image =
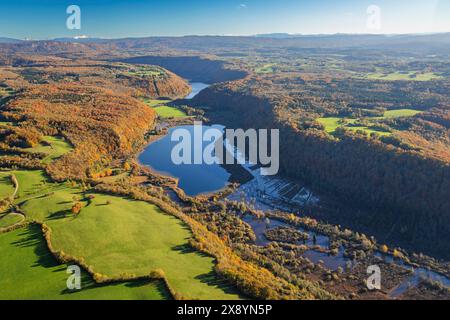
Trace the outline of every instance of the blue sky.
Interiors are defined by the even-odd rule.
[[[19,38],[45,39],[57,37],[87,35],[93,37],[115,38],[165,35],[169,36],[188,35],[244,35],[281,32],[309,34],[334,33],[401,33],[450,32],[450,0],[301,0],[131,0],[127,1],[111,0],[71,0],[67,1],[47,0],[0,0],[0,36]],[[66,25],[66,8],[70,5],[78,5],[81,9],[81,30],[67,30]],[[367,28],[367,8],[373,4],[381,8],[381,29],[373,30]]]

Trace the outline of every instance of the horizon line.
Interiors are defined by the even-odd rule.
[[[174,35],[154,35],[140,36],[118,37],[101,37],[84,35],[64,36],[48,38],[17,38],[5,36],[0,36],[2,38],[26,42],[29,41],[52,41],[64,39],[81,40],[97,39],[100,40],[115,40],[134,39],[157,38],[173,38],[196,37],[251,37],[266,36],[270,39],[270,36],[283,35],[294,37],[335,36],[412,36],[441,35],[450,33],[450,31],[441,31],[439,32],[427,32],[395,33],[365,33],[361,32],[349,33],[292,33],[279,32],[256,34],[196,34]]]

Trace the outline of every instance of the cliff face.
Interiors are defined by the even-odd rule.
[[[220,61],[211,60],[193,56],[181,57],[142,56],[119,60],[122,62],[133,64],[142,64],[157,65],[167,69],[181,76],[194,82],[202,82],[210,84],[241,79],[247,75],[245,71],[227,69],[224,62]]]
[[[444,258],[449,258],[450,250],[450,198],[448,192],[450,188],[450,169],[444,163],[412,153],[404,152],[375,140],[368,140],[346,135],[338,140],[331,139],[320,130],[300,130],[289,124],[288,119],[280,117],[275,102],[260,95],[255,96],[238,83],[218,85],[203,90],[193,101],[194,105],[208,107],[213,110],[210,116],[214,120],[230,127],[280,129],[280,169],[285,175],[305,182],[321,193],[338,200],[342,208],[354,208],[354,210],[331,208],[331,212],[321,213],[317,217],[376,235],[379,240],[395,243],[407,248],[437,255]]]

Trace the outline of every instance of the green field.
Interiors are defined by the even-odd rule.
[[[164,118],[182,118],[187,117],[187,114],[181,110],[178,109],[174,107],[166,106],[157,106],[159,107],[154,107],[154,109],[157,113],[159,117]]]
[[[330,134],[334,134],[337,128],[341,127],[350,130],[356,131],[360,130],[365,132],[367,134],[375,133],[384,136],[391,135],[391,133],[389,132],[371,129],[370,126],[361,126],[355,125],[359,119],[339,117],[325,117],[323,118],[319,118],[316,120],[325,127],[325,131]],[[409,117],[414,116],[422,112],[421,111],[412,109],[399,109],[397,110],[392,110],[386,111],[382,117],[369,117],[363,118],[369,121],[369,124],[376,124],[376,120],[393,119],[391,118]]]
[[[11,180],[11,173],[9,172],[0,172],[0,199],[4,199],[14,194],[14,193],[15,188]]]
[[[370,135],[373,133],[382,136],[388,136],[392,134],[391,132],[376,130],[366,126],[351,126],[349,127],[345,127],[348,129],[356,132],[357,131],[363,131],[365,134]]]
[[[443,79],[443,77],[435,73],[431,72],[419,73],[421,72],[408,72],[404,73],[400,72],[387,73],[378,72],[374,73],[370,73],[365,76],[366,79],[375,80],[398,81],[429,81],[434,80]]]
[[[13,122],[7,121],[0,121],[0,127],[6,127],[13,126],[14,124]]]
[[[24,149],[29,152],[39,153],[43,153],[47,155],[42,161],[48,164],[64,155],[72,150],[72,146],[62,138],[60,137],[44,136],[40,144],[32,148]]]
[[[97,194],[90,204],[83,208],[79,216],[75,218],[70,212],[74,197],[83,198],[79,190],[66,188],[55,192],[53,195],[28,201],[21,207],[30,218],[46,222],[52,229],[52,242],[55,249],[63,251],[78,258],[82,258],[99,273],[113,277],[126,273],[140,276],[147,275],[153,270],[162,269],[175,290],[185,296],[206,299],[229,299],[238,298],[237,294],[226,294],[228,289],[218,282],[213,273],[214,260],[197,252],[190,250],[187,242],[191,235],[190,231],[177,219],[162,212],[156,207],[141,201],[134,201],[119,197]]]
[[[31,197],[32,197],[50,192],[55,185],[56,184],[48,183],[43,171],[39,170],[17,170],[12,172],[16,177],[19,184],[19,188],[18,193],[19,202]]]
[[[162,281],[153,281],[149,282],[139,281],[121,283],[102,286],[96,285],[85,272],[82,276],[82,291],[68,291],[66,281],[70,275],[66,273],[67,265],[59,265],[47,249],[39,227],[35,225],[0,235],[0,246],[2,254],[0,261],[0,300],[6,299],[11,300],[81,300],[85,299],[92,300],[104,300],[108,299],[127,300],[136,299],[140,300],[149,299],[156,300],[170,298]]]
[[[18,202],[28,218],[47,223],[52,230],[52,243],[55,249],[84,260],[97,272],[108,276],[115,277],[125,273],[140,276],[147,275],[153,270],[162,269],[175,290],[186,297],[207,299],[235,299],[239,297],[235,292],[218,280],[213,271],[215,262],[213,258],[204,255],[190,249],[188,241],[192,236],[189,229],[178,219],[164,213],[155,206],[141,201],[135,201],[119,197],[99,194],[94,194],[95,198],[88,202],[79,188],[72,188],[67,185],[46,182],[42,171],[15,171],[20,186]],[[77,218],[69,211],[75,201],[80,201],[85,206]]]
[[[421,111],[412,109],[399,109],[397,110],[390,110],[385,112],[383,117],[384,119],[391,118],[407,117],[411,117],[421,113]]]
[[[14,94],[14,90],[12,88],[6,87],[0,87],[0,98],[6,97],[12,94],[13,92]]]
[[[187,114],[183,111],[175,107],[167,106],[166,104],[170,102],[171,102],[171,100],[163,99],[157,100],[145,98],[143,98],[142,101],[155,110],[157,114],[160,118],[182,118],[187,117]]]
[[[9,213],[10,214],[1,215],[0,218],[0,229],[9,227],[21,222],[24,220],[23,216],[17,214]]]
[[[259,74],[263,74],[272,73],[274,72],[274,66],[277,64],[273,64],[267,64],[262,66],[255,69],[255,73]]]
[[[170,102],[171,102],[171,100],[165,99],[154,99],[142,98],[142,101],[148,105],[148,106],[153,107],[161,106],[166,104]]]
[[[343,122],[344,118],[336,117],[323,117],[325,118],[320,118],[316,120],[325,127],[325,131],[331,134],[335,132],[337,128],[345,126]],[[353,123],[357,120],[355,119],[345,119],[348,123]]]
[[[164,75],[164,72],[160,69],[155,67],[147,66],[133,66],[133,69],[127,72],[129,75],[141,77],[155,76],[159,76]]]

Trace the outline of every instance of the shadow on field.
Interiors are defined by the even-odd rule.
[[[36,254],[37,258],[36,262],[31,267],[40,267],[51,268],[56,267],[60,265],[49,251],[44,238],[43,237],[42,232],[39,226],[35,225],[31,225],[23,229],[21,233],[19,234],[20,240],[13,242],[12,244],[17,247],[22,248],[30,247],[34,247],[34,253]]]
[[[51,214],[47,219],[50,220],[58,220],[66,218],[68,213],[68,210],[62,210]]]
[[[200,275],[194,278],[206,284],[209,286],[213,286],[219,288],[227,294],[237,294],[241,296],[241,298],[245,298],[230,284],[225,279],[221,278],[220,277],[215,271],[208,272],[210,273]]]
[[[193,253],[203,257],[211,257],[211,256],[205,253],[199,251],[195,249],[188,244],[183,244],[181,245],[175,246],[171,248],[172,250],[181,252],[183,254],[189,254]]]
[[[213,269],[208,273],[199,275],[194,278],[209,286],[218,288],[227,294],[235,294],[239,295],[242,299],[246,299],[240,292],[225,279],[221,278]],[[196,254],[203,257],[214,258],[207,254],[199,251],[195,249],[188,244],[179,245],[171,248],[173,250],[178,251],[184,254]]]
[[[173,300],[169,293],[163,281],[159,280],[139,280],[127,282],[119,282],[113,283],[99,284],[95,283],[89,274],[83,272],[81,284],[82,284],[82,290],[73,290],[65,289],[61,291],[61,295],[68,295],[76,293],[81,291],[85,292],[90,290],[97,289],[104,287],[108,287],[109,288],[117,286],[121,286],[123,285],[128,288],[136,288],[148,286],[153,284],[161,295],[166,300]]]

